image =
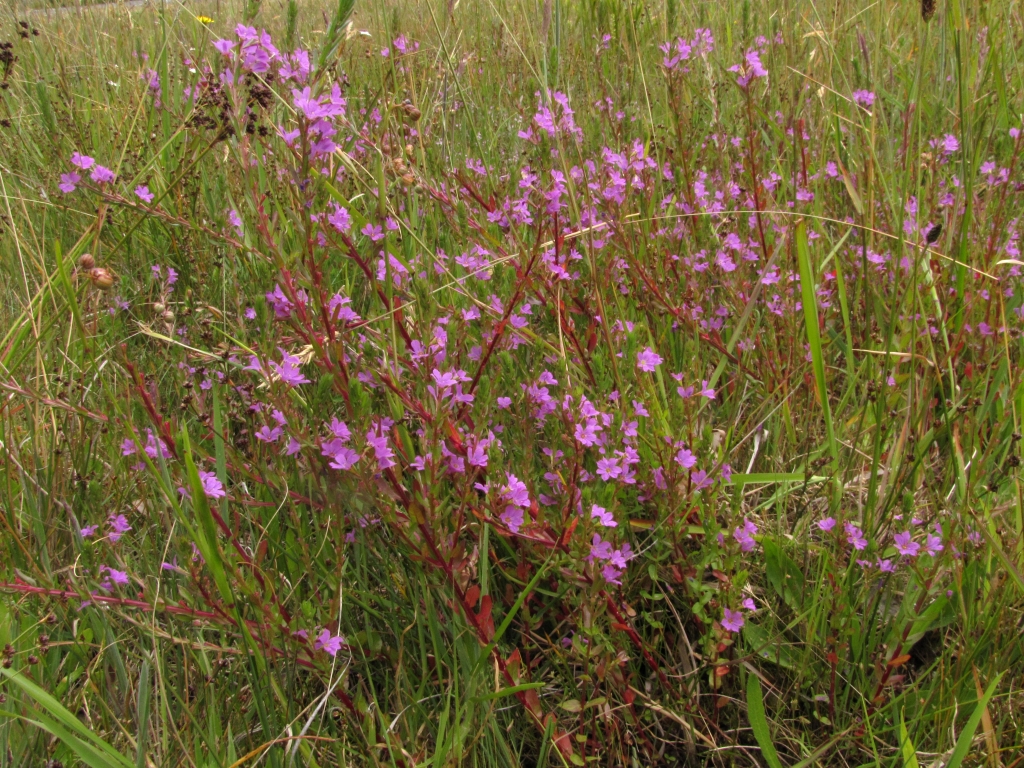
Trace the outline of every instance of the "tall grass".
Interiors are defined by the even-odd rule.
[[[1019,481],[1020,418],[1021,16],[1017,3],[941,1],[926,21],[919,6],[847,0],[719,3],[500,0],[308,4],[224,1],[42,12],[8,5],[0,103],[0,454],[0,646],[0,766],[31,765],[903,765],[1020,765],[1024,519]]]

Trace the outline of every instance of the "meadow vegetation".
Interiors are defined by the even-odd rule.
[[[1021,766],[1024,759],[1024,510],[1020,482],[1022,386],[1022,8],[1014,1],[619,0],[222,1],[42,11],[8,2],[0,22],[0,766],[742,766]]]

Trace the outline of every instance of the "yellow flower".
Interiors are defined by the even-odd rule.
[[[210,24],[214,22],[214,19],[204,15],[200,15],[196,17],[197,21],[203,24]]]

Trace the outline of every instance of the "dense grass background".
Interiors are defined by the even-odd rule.
[[[1022,16],[1018,2],[936,1],[929,21],[918,4],[859,0],[707,3],[530,0],[242,4],[227,1],[44,12],[4,5],[0,145],[0,523],[0,765],[747,765],[1021,765],[1024,510],[1019,482],[1022,300],[1019,271]],[[314,165],[286,148],[275,127],[298,125],[289,84],[248,79],[239,99],[188,100],[238,21],[268,30],[280,50],[310,49],[316,88],[342,83],[348,103],[334,154]],[[530,393],[547,369],[554,399],[588,397],[616,426],[639,420],[637,484],[594,477],[616,445],[581,445],[567,409],[538,427]],[[375,415],[393,417],[397,471],[375,471],[371,449],[350,474],[330,469],[321,451],[332,415],[348,420],[359,446]],[[415,474],[413,455],[458,451],[499,427],[486,474]],[[468,370],[474,403],[446,411],[426,388],[433,367]],[[77,150],[115,171],[117,183],[64,194],[57,187]],[[280,360],[279,347],[299,354],[310,382],[296,388],[242,369],[252,355]],[[595,532],[638,551],[617,584],[586,559]],[[510,471],[526,482],[533,505],[519,536],[493,498]],[[693,37],[709,29],[715,44],[668,69],[660,44]],[[334,332],[323,306],[340,290],[368,323]],[[310,311],[276,318],[265,293],[308,291]],[[554,93],[568,94],[579,130],[543,131],[541,105],[565,118]],[[302,451],[256,438],[279,408]],[[542,254],[576,247],[575,279],[554,280]],[[615,530],[577,513],[566,486],[616,515]],[[730,69],[755,49],[768,74],[741,88]],[[340,203],[355,221],[344,236],[308,219]],[[447,358],[415,367],[412,339],[429,347],[447,327]],[[673,459],[684,442],[715,482],[705,489]],[[531,221],[500,222],[532,173]],[[933,555],[901,556],[894,533],[943,542]],[[125,456],[124,440],[145,444],[149,429],[174,448]],[[376,260],[382,246],[413,274],[400,281]],[[333,656],[308,643],[324,629],[345,641]],[[544,210],[559,171],[567,180],[558,216]],[[401,224],[379,242],[358,232],[391,217]],[[220,479],[229,494],[205,499],[199,471]],[[844,524],[863,530],[866,550],[851,550]],[[636,365],[646,347],[664,360],[649,373]],[[742,631],[721,623],[748,598]],[[116,540],[109,520],[122,514],[132,529]],[[676,394],[684,386],[715,389],[715,398]],[[143,183],[157,198],[145,205],[131,191]],[[758,530],[744,547],[744,522]]]

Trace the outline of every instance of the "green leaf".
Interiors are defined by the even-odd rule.
[[[90,730],[48,692],[20,673],[0,668],[0,674],[30,697],[46,714],[40,713],[37,721],[14,713],[3,711],[0,715],[22,719],[56,736],[84,762],[93,768],[109,768],[114,765],[123,768],[133,768],[133,763]]]
[[[945,768],[959,768],[970,749],[976,731],[986,707],[1003,675],[1001,672],[989,685],[975,708],[958,738],[949,760]]]
[[[541,688],[546,684],[542,682],[534,682],[530,683],[525,683],[505,688],[477,697],[472,698],[474,702],[479,702],[502,698],[527,690]]]
[[[803,571],[797,563],[784,552],[780,546],[770,539],[764,537],[761,542],[765,555],[767,576],[774,589],[792,609],[799,610],[803,605],[805,581]]]
[[[799,669],[803,663],[801,656],[794,652],[789,645],[781,642],[772,642],[767,633],[761,626],[747,622],[742,629],[742,636],[747,645],[758,657],[788,669]]]
[[[747,703],[748,717],[756,740],[761,749],[765,762],[772,768],[783,768],[782,764],[775,749],[770,733],[761,691],[760,683],[757,676],[750,674],[747,681]]]
[[[806,222],[800,221],[796,229],[796,240],[800,272],[802,299],[807,337],[812,357],[813,368],[819,396],[824,414],[829,450],[833,460],[838,461],[838,451],[828,396],[823,354],[820,337],[814,274],[810,260]]]
[[[910,739],[905,722],[904,713],[901,709],[900,718],[900,739],[904,768],[918,768],[917,754],[915,747]]]

